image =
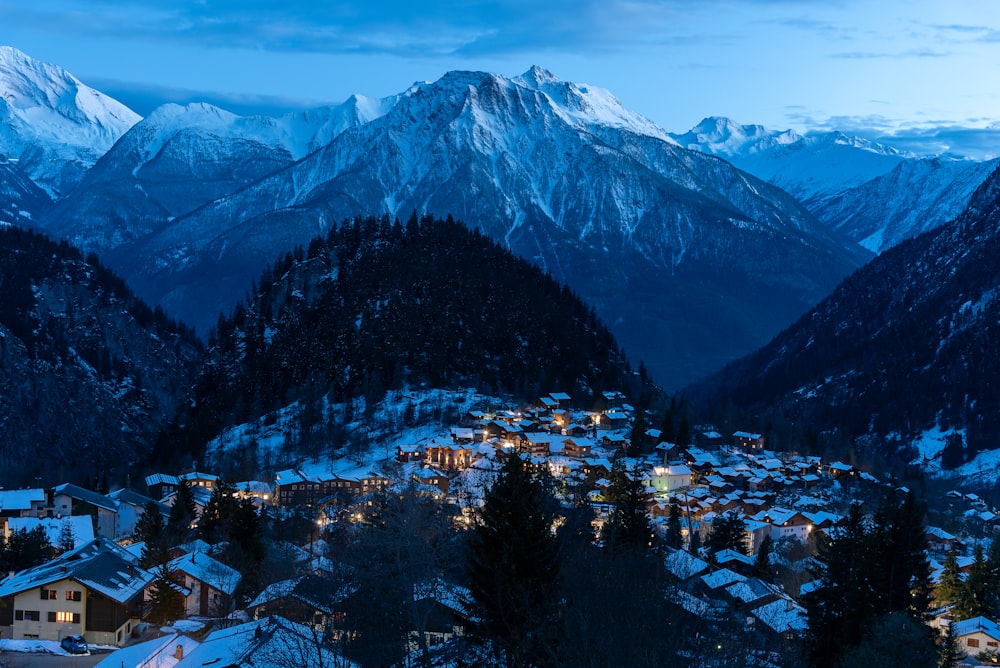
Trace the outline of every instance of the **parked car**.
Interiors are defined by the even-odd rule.
[[[88,653],[89,649],[87,641],[80,635],[72,635],[62,638],[59,645],[66,651],[73,654],[81,654]]]

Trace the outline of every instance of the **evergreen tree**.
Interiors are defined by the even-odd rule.
[[[669,547],[680,550],[683,546],[683,538],[680,508],[678,503],[672,499],[669,506],[669,512],[665,536],[665,544]]]
[[[953,625],[949,622],[941,631],[938,647],[938,664],[939,668],[957,668],[965,657],[964,653],[959,646]]]
[[[510,668],[518,668],[541,663],[553,653],[550,630],[555,622],[556,605],[555,588],[560,569],[556,539],[552,529],[554,518],[554,501],[551,490],[541,479],[529,472],[519,455],[512,453],[505,455],[497,478],[487,493],[478,521],[470,532],[467,560],[469,584],[472,599],[469,603],[470,613],[476,620],[471,630],[473,637]]]
[[[629,452],[631,456],[635,456],[646,453],[646,449],[647,437],[646,432],[648,429],[645,414],[645,410],[640,407],[635,410],[629,441],[630,445]]]
[[[69,518],[64,518],[61,525],[58,541],[58,548],[60,552],[66,552],[75,548],[76,544],[76,536],[72,525]]]
[[[137,542],[143,542],[140,564],[143,568],[150,569],[166,563],[169,559],[168,551],[170,546],[167,539],[166,527],[157,501],[149,500],[146,505],[143,514],[137,522],[133,538]]]
[[[643,484],[643,470],[639,464],[634,465],[631,470],[625,468],[624,457],[616,455],[612,462],[611,483],[608,495],[613,507],[603,527],[601,536],[604,543],[611,553],[619,551],[645,551],[650,547],[652,539],[652,528],[648,514],[648,502],[651,495]]]
[[[211,544],[228,539],[231,525],[239,503],[235,495],[236,490],[233,485],[220,480],[213,489],[210,498],[199,519],[198,526],[198,531],[201,538]]]
[[[710,531],[705,544],[712,556],[720,550],[731,549],[746,555],[748,550],[746,528],[746,523],[738,513],[730,511],[726,513],[716,516],[712,522]]]
[[[31,530],[19,529],[14,531],[5,539],[0,535],[0,573],[16,572],[42,564],[49,559],[52,551],[48,537],[43,527],[38,526]]]
[[[169,568],[169,562],[165,562],[152,569],[155,577],[149,589],[150,603],[150,618],[160,623],[167,623],[182,618],[184,614],[184,600],[178,589],[179,585],[175,581],[175,572]]]
[[[952,547],[946,556],[938,585],[935,591],[935,598],[940,605],[951,603],[957,598],[964,583],[964,581],[957,560],[958,553],[957,548]]]
[[[769,582],[773,580],[774,575],[771,560],[771,555],[773,551],[773,540],[769,534],[763,538],[754,562],[753,575],[756,577]]]
[[[977,545],[974,552],[974,560],[967,578],[958,591],[958,595],[955,597],[953,614],[957,620],[967,619],[979,616],[994,618],[1000,609],[995,578],[981,546]]]
[[[196,518],[196,506],[192,490],[189,482],[182,479],[178,486],[174,502],[167,523],[167,533],[168,543],[173,546],[187,542],[192,534],[192,525]]]

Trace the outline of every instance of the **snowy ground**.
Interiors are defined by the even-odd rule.
[[[31,639],[16,640],[14,639],[0,639],[0,652],[47,653],[62,656],[75,656],[62,649],[58,641],[54,641]],[[114,646],[100,645],[90,645],[90,650],[107,650],[111,651],[118,648]]]

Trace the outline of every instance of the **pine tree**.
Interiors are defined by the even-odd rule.
[[[683,546],[683,537],[680,508],[676,500],[671,500],[669,507],[669,512],[665,536],[665,544],[669,547],[680,550]]]
[[[166,529],[158,502],[151,500],[146,503],[143,514],[137,522],[133,537],[134,541],[143,543],[140,565],[144,568],[149,569],[166,563],[169,559],[168,551],[170,546],[167,539]]]
[[[646,434],[647,428],[645,412],[642,408],[637,408],[634,416],[629,440],[630,444],[629,452],[632,457],[646,452],[646,444],[647,438]]]
[[[953,625],[949,622],[941,631],[938,647],[938,664],[939,668],[957,668],[965,657],[964,653],[959,646]]]
[[[638,463],[630,470],[625,468],[624,457],[617,456],[612,460],[611,483],[608,496],[613,506],[602,530],[601,537],[608,550],[613,553],[620,551],[645,551],[651,546],[652,536],[652,528],[648,514],[648,502],[651,495],[643,484],[643,471]]]
[[[536,665],[552,651],[548,631],[554,623],[556,604],[554,593],[560,569],[556,539],[552,529],[554,518],[554,501],[551,490],[542,480],[529,472],[518,454],[505,454],[499,475],[487,493],[478,521],[470,533],[467,560],[467,569],[471,595],[470,612],[477,620],[472,629],[472,636],[511,668]]]
[[[957,562],[958,553],[957,548],[953,547],[949,551],[944,561],[941,576],[937,587],[935,591],[935,599],[942,605],[952,603],[957,597],[964,583],[960,569]]]
[[[201,538],[211,544],[228,539],[231,525],[239,503],[235,495],[236,490],[233,485],[220,480],[213,489],[210,498],[199,519],[198,531]]]
[[[974,560],[967,578],[954,600],[954,615],[957,620],[967,619],[979,616],[994,617],[999,609],[996,583],[982,547],[977,545],[974,552]]]
[[[150,616],[153,620],[164,623],[182,618],[184,614],[184,602],[182,596],[177,590],[178,585],[175,581],[175,574],[170,568],[167,561],[153,569],[155,577],[149,590],[150,602]]]
[[[66,552],[75,548],[76,544],[76,536],[72,525],[69,518],[64,518],[61,525],[58,541],[58,548],[60,552]]]
[[[774,575],[771,560],[771,556],[773,549],[773,540],[769,534],[763,538],[754,562],[753,575],[756,577],[769,582],[772,581]]]
[[[711,554],[728,549],[732,549],[745,555],[748,551],[748,541],[746,531],[746,523],[738,513],[732,511],[716,516],[712,522],[710,531],[705,544]]]
[[[196,505],[190,483],[186,480],[181,480],[178,486],[174,502],[167,523],[167,531],[168,543],[173,546],[187,542],[192,534],[192,525],[196,518]]]

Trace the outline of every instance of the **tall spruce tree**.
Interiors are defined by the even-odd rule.
[[[683,546],[683,534],[682,529],[680,507],[676,500],[672,499],[669,505],[669,512],[665,536],[665,544],[669,547],[680,550]]]
[[[616,455],[612,462],[611,483],[608,496],[612,504],[610,513],[602,529],[601,536],[606,548],[612,553],[620,551],[646,551],[652,544],[653,535],[651,523],[648,514],[648,501],[651,496],[643,483],[643,470],[637,462],[631,469],[626,469],[624,457]]]
[[[712,522],[710,531],[704,545],[712,555],[717,552],[728,549],[734,550],[746,555],[748,551],[748,540],[746,532],[746,522],[738,513],[730,511],[717,516]]]
[[[552,630],[556,622],[556,587],[560,569],[556,539],[553,529],[555,503],[550,486],[528,470],[523,460],[515,453],[504,454],[499,474],[487,493],[479,518],[470,533],[467,557],[467,571],[471,596],[469,613],[473,619],[472,636],[494,655],[498,662],[512,668],[547,664],[546,658],[555,655]]]
[[[178,486],[167,524],[167,537],[171,547],[188,541],[192,535],[192,525],[196,518],[196,505],[190,483],[186,480],[181,480]]]
[[[140,564],[143,568],[150,569],[166,563],[169,559],[169,545],[164,521],[157,502],[149,500],[144,508],[144,512],[137,522],[133,537],[135,541],[143,544],[140,560]]]

